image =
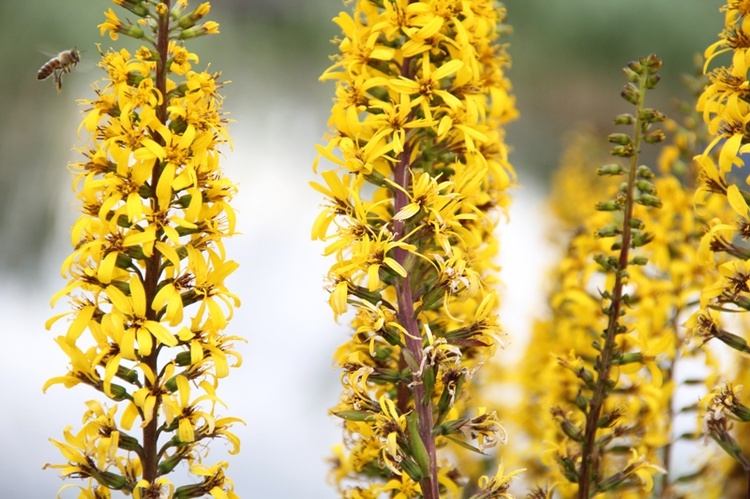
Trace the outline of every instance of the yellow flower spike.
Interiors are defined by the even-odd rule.
[[[332,133],[318,149],[313,169],[318,172],[321,158],[333,164],[335,170],[320,172],[324,180],[311,186],[327,199],[311,230],[312,238],[327,242],[323,254],[336,259],[328,274],[329,303],[337,319],[350,305],[356,310],[351,341],[337,349],[336,360],[346,370],[341,379],[345,389],[334,413],[344,418],[347,443],[343,462],[355,462],[344,475],[337,469],[337,480],[377,494],[387,491],[395,497],[413,497],[417,490],[427,499],[437,499],[441,477],[448,476],[435,442],[442,446],[448,439],[430,434],[434,417],[460,419],[471,396],[468,382],[459,395],[452,383],[444,388],[444,378],[454,372],[473,373],[477,358],[490,356],[498,329],[492,309],[496,301],[490,298],[482,305],[476,297],[492,279],[493,265],[489,262],[498,248],[492,233],[498,218],[488,213],[491,206],[505,206],[512,176],[500,127],[511,114],[512,98],[489,103],[494,86],[510,87],[502,72],[507,63],[493,47],[499,34],[495,27],[505,12],[493,6],[479,9],[464,4],[459,12],[429,1],[399,1],[382,3],[356,2],[334,20],[344,32],[333,64],[320,78],[337,83],[329,123]],[[391,402],[400,414],[410,414],[409,442],[402,442],[395,429],[385,428],[395,416],[382,396],[398,392]],[[382,471],[368,476],[364,471],[376,467]],[[444,338],[455,333],[455,342]]]
[[[102,53],[101,66],[108,78],[97,91],[79,128],[90,134],[90,145],[79,149],[86,159],[73,165],[74,188],[83,206],[82,215],[70,231],[74,252],[65,260],[61,272],[71,280],[53,299],[69,295],[76,309],[66,334],[55,340],[71,361],[68,374],[47,380],[44,389],[56,383],[71,387],[83,382],[102,392],[116,405],[105,414],[98,405],[90,405],[81,435],[73,444],[90,452],[92,465],[53,465],[89,482],[82,490],[105,497],[108,486],[140,498],[157,490],[171,494],[176,490],[165,477],[156,477],[156,471],[173,469],[181,459],[190,462],[204,458],[206,438],[227,438],[235,452],[239,450],[238,438],[227,431],[232,419],[219,429],[214,421],[213,406],[217,402],[216,383],[242,362],[231,343],[239,338],[222,334],[240,300],[224,286],[224,281],[238,266],[226,258],[222,239],[235,233],[235,214],[229,202],[237,188],[220,174],[218,148],[229,141],[216,74],[191,70],[199,57],[187,49],[183,40],[219,31],[214,21],[195,24],[209,12],[208,2],[183,15],[188,1],[179,0],[171,13],[165,4],[128,3],[124,6],[139,17],[137,23],[120,19],[111,8],[99,30],[114,40],[121,34],[144,40],[133,56],[127,49]],[[163,453],[131,452],[156,437],[171,441],[170,431],[186,443],[177,454],[168,443]],[[235,498],[230,481],[205,484],[200,494],[218,494],[218,489]],[[113,422],[118,404],[126,404],[119,421],[123,431],[130,432],[136,419],[141,418],[142,435],[123,433]],[[164,418],[173,420],[178,413],[179,424],[164,431]],[[189,364],[181,355],[180,343],[190,347]],[[210,412],[193,407],[189,403],[210,403]],[[208,428],[210,433],[201,435],[198,449],[195,432]],[[158,59],[168,59],[169,65],[157,66]],[[46,322],[51,328],[61,314]],[[151,460],[144,467],[139,455]],[[183,304],[183,296],[190,296],[192,302]],[[167,44],[155,43],[166,36]]]

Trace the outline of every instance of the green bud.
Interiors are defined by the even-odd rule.
[[[613,237],[621,233],[621,230],[617,224],[613,223],[603,227],[595,231],[595,237],[600,238]]]
[[[97,470],[90,475],[97,480],[101,484],[111,490],[121,490],[128,486],[128,481],[124,476],[107,471],[101,471]]]
[[[119,253],[116,258],[116,264],[115,262],[116,267],[123,269],[128,269],[131,265],[131,259],[128,255],[123,253]]]
[[[637,177],[641,178],[650,179],[654,178],[654,174],[653,173],[649,167],[645,165],[640,165],[637,170],[636,173]]]
[[[128,25],[122,24],[118,26],[116,31],[121,34],[136,39],[141,39],[144,35],[144,31],[139,27],[135,25]]]
[[[596,203],[596,210],[601,211],[617,211],[621,209],[621,206],[615,201],[604,201]]]
[[[662,207],[662,203],[660,199],[656,196],[649,194],[643,194],[633,200],[637,203],[646,206],[659,208]]]
[[[654,232],[640,232],[632,237],[634,238],[630,240],[630,246],[634,248],[639,248],[649,243],[654,240]]]
[[[627,68],[633,72],[634,73],[638,75],[642,74],[644,70],[644,67],[642,63],[644,61],[640,60],[642,61],[632,61],[628,63]],[[638,79],[636,79],[637,83]]]
[[[644,139],[647,143],[652,144],[660,143],[666,139],[666,137],[663,131],[659,129],[650,132],[644,135]]]
[[[645,179],[639,179],[636,183],[636,185],[641,192],[648,194],[656,194],[656,186],[649,181]]]
[[[344,411],[331,412],[336,416],[346,420],[362,422],[369,421],[374,421],[374,417],[372,413],[364,411],[354,410],[342,410]]]
[[[564,434],[572,440],[580,443],[583,442],[584,436],[580,428],[576,425],[566,418],[562,417],[560,423],[560,427]]]
[[[175,376],[165,381],[164,386],[168,391],[172,393],[177,392],[178,388],[176,380],[177,376]]]
[[[149,8],[142,6],[143,0],[120,0],[118,3],[120,6],[128,10],[138,16],[144,18],[150,15]]]
[[[110,398],[116,401],[120,401],[124,400],[128,398],[128,393],[124,386],[112,383],[110,386],[111,397]]]
[[[400,462],[401,467],[414,482],[419,482],[423,476],[420,469],[419,465],[407,456],[402,459],[401,464]]]
[[[640,97],[640,92],[638,88],[632,82],[628,82],[625,86],[621,93],[621,95],[625,100],[634,105],[638,105]]]
[[[623,353],[616,356],[613,360],[613,365],[624,365],[632,363],[642,363],[644,359],[642,352],[633,352],[631,353]]]
[[[651,108],[644,108],[639,114],[640,120],[650,123],[663,122],[666,118],[666,116],[658,110]]]
[[[645,266],[648,262],[648,258],[646,257],[641,256],[637,256],[628,262],[634,265]]]
[[[722,329],[716,331],[715,336],[721,341],[732,348],[741,352],[750,353],[750,349],[746,340],[742,337],[734,334]]]
[[[597,175],[603,176],[604,175],[621,175],[625,173],[625,169],[621,165],[616,163],[611,164],[603,165],[596,170]]]
[[[611,143],[623,145],[628,145],[632,143],[630,136],[624,133],[613,133],[608,136],[608,141]]]
[[[175,363],[179,366],[186,366],[190,365],[191,361],[191,353],[188,351],[183,351],[178,353],[175,357]]]
[[[622,113],[624,114],[617,115],[614,120],[614,125],[630,125],[636,123],[636,118],[632,114],[628,113]]]
[[[620,145],[616,146],[611,149],[610,154],[614,156],[624,157],[628,158],[634,156],[634,151],[632,145],[628,144],[629,145]]]
[[[579,390],[575,398],[575,402],[577,407],[582,411],[580,412],[586,413],[586,412],[588,408],[588,400],[582,394],[580,390]]]
[[[130,383],[134,383],[138,381],[138,373],[133,369],[129,369],[123,366],[118,366],[116,374],[117,377],[126,381]]]
[[[624,67],[623,69],[624,75],[625,73],[626,78],[629,82],[636,83],[639,81],[639,76],[638,72],[635,71],[629,67]]]
[[[170,473],[181,462],[188,457],[179,451],[171,456],[159,462],[158,467],[159,471],[159,475],[164,475]]]
[[[617,268],[617,260],[613,257],[609,257],[602,254],[598,254],[594,256],[594,261],[600,265],[603,269],[608,272],[614,272]]]
[[[643,221],[640,219],[634,217],[629,220],[629,226],[634,229],[639,229],[637,230],[643,229],[645,225]]]
[[[654,75],[648,77],[645,84],[646,88],[651,89],[655,88],[656,86],[659,82],[661,78],[659,74],[652,74]]]

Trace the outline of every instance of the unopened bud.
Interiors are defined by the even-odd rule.
[[[621,206],[615,201],[604,201],[596,203],[596,210],[601,211],[617,211],[621,209]]]
[[[645,179],[639,179],[636,183],[636,185],[641,192],[648,194],[656,194],[656,188],[654,184]]]
[[[631,144],[631,138],[627,134],[621,133],[613,133],[608,136],[608,141],[615,144],[626,145]]]
[[[639,114],[640,119],[649,123],[663,122],[666,118],[666,115],[655,109],[651,108],[644,108]]]
[[[621,233],[621,231],[617,224],[612,223],[595,231],[595,237],[600,238],[613,237]]]
[[[655,238],[654,234],[650,232],[638,232],[631,240],[631,246],[635,248],[635,247],[639,247],[649,243]]]
[[[624,114],[617,115],[614,120],[614,125],[630,125],[636,122],[636,118],[632,114],[628,113],[622,113]]]
[[[659,82],[661,78],[659,74],[654,74],[646,79],[646,88],[651,89],[655,88],[655,87]]]
[[[627,101],[632,104],[637,105],[639,101],[640,97],[640,92],[638,88],[632,83],[628,82],[625,86],[620,95]]]
[[[643,194],[635,199],[635,202],[642,205],[646,206],[659,208],[662,207],[662,203],[660,199],[656,196],[649,194]]]
[[[664,133],[661,129],[657,129],[649,132],[644,136],[644,139],[647,143],[652,144],[659,143],[665,140],[666,137]]]
[[[654,174],[653,173],[648,166],[644,165],[640,165],[636,171],[636,175],[641,178],[649,179],[654,178]]]
[[[622,165],[615,163],[611,164],[603,165],[596,170],[597,175],[603,176],[604,175],[621,175],[626,172]]]

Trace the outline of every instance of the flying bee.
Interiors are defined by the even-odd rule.
[[[48,61],[38,70],[37,79],[42,80],[47,78],[51,75],[59,93],[62,88],[62,75],[66,73],[70,73],[79,61],[81,56],[79,50],[75,48],[70,50],[60,52],[59,54]]]

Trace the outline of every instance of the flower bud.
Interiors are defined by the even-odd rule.
[[[625,100],[634,105],[638,105],[640,97],[640,92],[638,88],[632,83],[628,82],[625,86],[621,93],[621,95]]]
[[[636,175],[641,178],[649,179],[654,178],[654,174],[653,173],[649,167],[645,165],[640,165],[636,171]]]
[[[596,174],[601,176],[606,175],[621,175],[626,172],[622,165],[615,163],[604,165],[596,169]]]
[[[614,125],[630,125],[636,123],[636,118],[632,114],[628,113],[624,113],[617,116],[614,120]]]
[[[627,68],[634,73],[638,75],[642,74],[644,70],[644,67],[641,61],[632,61],[628,63]],[[638,81],[637,78],[636,81]]]
[[[663,122],[666,118],[666,115],[655,109],[651,108],[644,108],[639,114],[640,119],[649,123]]]
[[[663,131],[659,129],[648,132],[645,136],[644,134],[644,139],[647,143],[652,144],[659,143],[665,140],[666,137]]]
[[[649,194],[642,194],[641,196],[637,197],[634,201],[639,204],[646,206],[659,208],[662,207],[662,203],[660,199],[656,196]]]
[[[629,222],[629,226],[634,229],[643,229],[645,225],[643,221],[640,219],[633,217],[635,218],[631,218]]]
[[[637,256],[632,259],[631,259],[629,263],[636,265],[643,266],[647,264],[648,262],[648,258],[646,257],[641,256]]]
[[[639,232],[631,238],[631,246],[635,248],[635,247],[639,247],[649,243],[655,238],[654,234],[650,232]]]
[[[118,0],[118,4],[122,7],[128,10],[138,16],[143,18],[147,17],[150,13],[147,7],[143,6],[143,0]]]
[[[610,152],[613,156],[628,157],[633,157],[634,153],[633,147],[629,144],[627,145],[619,145],[614,147]]]
[[[637,188],[643,193],[650,194],[656,194],[656,188],[654,184],[645,179],[639,179],[636,183]]]
[[[628,145],[632,143],[630,136],[626,134],[622,133],[613,133],[608,136],[608,141],[611,143],[623,145]]]
[[[617,211],[621,209],[621,206],[615,201],[604,201],[596,203],[596,210],[601,211]]]
[[[180,32],[180,38],[184,40],[194,38],[208,34],[219,34],[218,26],[219,27],[218,23],[212,21],[208,21],[200,25],[185,29]]]
[[[613,237],[621,233],[621,231],[617,224],[613,223],[599,229],[595,231],[595,237],[602,238]]]
[[[661,78],[659,74],[655,74],[647,78],[645,86],[649,89],[653,89],[659,82]]]
[[[628,66],[623,68],[623,71],[626,77],[626,78],[629,82],[636,83],[639,81],[639,74]]]

